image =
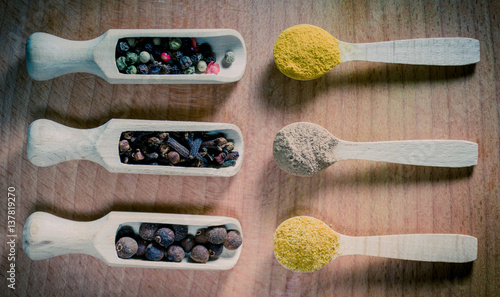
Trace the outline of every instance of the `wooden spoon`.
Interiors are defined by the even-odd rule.
[[[295,271],[310,272],[321,268],[335,258],[348,255],[360,255],[418,261],[464,263],[473,261],[477,259],[477,238],[468,235],[452,234],[416,234],[369,236],[348,236],[336,232],[319,220],[311,217],[302,216],[291,218],[283,222],[277,229],[275,236],[275,256],[284,267]],[[311,237],[323,237],[332,236],[337,239],[334,246],[330,248],[326,246],[327,242],[320,238],[316,246],[320,248],[301,246],[294,246],[300,244],[307,244]],[[289,222],[300,220],[306,218],[318,225],[312,227],[304,225],[288,227]],[[297,269],[293,264],[304,264],[312,269],[306,271]],[[276,246],[285,242],[287,246],[284,253]],[[313,269],[310,261],[321,261]],[[326,254],[322,260],[319,249],[324,249]],[[302,255],[292,252],[296,250],[304,251]],[[304,255],[311,256],[311,258],[301,259]],[[295,242],[290,238],[298,238]],[[281,233],[280,229],[285,231]]]
[[[366,61],[392,63],[422,65],[456,66],[473,64],[480,61],[480,46],[479,41],[475,39],[458,37],[448,38],[428,38],[366,43],[350,43],[337,40],[326,31],[321,28],[310,25],[297,25],[289,28],[281,33],[275,44],[274,56],[278,68],[286,75],[294,79],[305,80],[315,79],[325,74],[339,63],[353,61]]]
[[[338,139],[321,126],[306,122],[297,122],[284,127],[276,135],[273,148],[274,158],[281,169],[289,173],[301,176],[311,176],[338,161],[350,159],[357,159],[415,165],[443,167],[463,167],[476,165],[478,158],[478,145],[472,142],[457,140],[415,140],[371,142],[351,142]]]
[[[225,226],[229,230],[236,230],[243,236],[239,221],[233,218],[217,216],[170,214],[131,212],[112,212],[98,220],[87,222],[80,222],[64,219],[45,212],[35,212],[29,216],[24,225],[23,236],[23,249],[32,260],[41,260],[68,254],[88,254],[103,261],[110,266],[198,270],[227,270],[235,266],[241,253],[241,246],[235,250],[224,250],[221,256],[216,260],[203,263],[194,263],[185,257],[181,262],[151,261],[131,258],[123,259],[118,257],[115,248],[115,236],[120,227],[127,225],[132,227],[137,235],[141,223],[150,223],[188,225],[188,233],[194,235],[198,229],[213,226]]]
[[[94,74],[104,79],[110,83],[131,84],[198,84],[227,83],[237,81],[242,77],[246,66],[246,48],[241,34],[231,29],[112,29],[95,39],[84,41],[72,41],[41,32],[34,33],[27,39],[26,54],[28,73],[35,80],[48,80],[68,73],[85,72]],[[232,50],[235,56],[235,60],[230,67],[222,67],[217,75],[212,74],[170,75],[152,75],[126,74],[120,73],[116,65],[115,51],[119,39],[132,37],[177,37],[181,38],[192,37],[197,39],[198,43],[208,42],[216,56],[216,61],[221,61],[227,51]]]
[[[243,137],[239,128],[233,124],[201,122],[141,120],[119,119],[113,119],[99,127],[91,129],[81,129],[71,128],[46,119],[40,119],[33,122],[28,128],[27,145],[27,156],[31,163],[38,166],[48,166],[71,160],[89,160],[99,164],[111,172],[118,173],[151,174],[197,176],[233,176],[240,170],[243,161],[244,151]],[[121,133],[126,131],[193,132],[197,131],[211,133],[223,133],[234,142],[234,150],[238,152],[239,156],[234,166],[215,168],[206,168],[175,166],[129,164],[121,163],[118,148]]]

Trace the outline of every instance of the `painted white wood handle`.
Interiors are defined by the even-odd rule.
[[[354,159],[359,159],[375,161],[380,161],[404,164],[428,166],[447,167],[464,167],[476,165],[478,158],[478,147],[477,143],[459,140],[410,140],[406,141],[359,142],[339,141],[335,157],[337,160]]]
[[[374,256],[399,259],[421,261],[444,262],[464,263],[473,261],[477,259],[477,238],[468,235],[446,234],[409,234],[403,235],[368,236],[364,237],[341,236],[341,244],[342,248],[341,255],[361,255]]]
[[[77,253],[82,253],[94,256],[99,258],[99,254],[94,245],[94,237],[99,228],[105,221],[104,219],[88,222],[78,222],[61,218],[44,212],[34,212],[25,222],[23,233],[23,249],[30,258],[34,260],[42,260],[61,255]]]
[[[91,129],[79,129],[68,127],[50,120],[40,119],[33,122],[28,128],[27,143],[27,155],[29,160],[35,165],[44,167],[57,164],[66,161],[83,159],[93,161],[102,165],[102,160],[95,147],[96,142],[104,129],[106,125]]]
[[[339,42],[342,62],[359,60],[364,61],[406,64],[423,65],[451,65],[466,65],[476,63],[480,61],[480,45],[478,40],[469,38],[427,38],[423,39],[417,39],[392,41],[369,43],[351,43]]]
[[[93,52],[95,48],[105,36],[105,34],[94,39],[85,41],[73,41],[61,38],[47,33],[38,32],[33,34],[28,38],[26,48],[26,57],[28,73],[34,80],[48,80],[66,74],[80,72],[85,72],[95,74],[105,79],[105,76],[100,68],[95,62]]]

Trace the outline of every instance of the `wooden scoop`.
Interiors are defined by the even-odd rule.
[[[417,261],[463,263],[477,260],[477,238],[471,236],[458,234],[413,234],[370,236],[348,236],[336,232],[323,222],[315,218],[304,216],[297,216],[284,221],[278,227],[274,236],[275,244],[275,255],[279,263],[288,269],[303,272],[310,272],[320,269],[333,260],[341,256],[352,255],[360,255]]]
[[[198,176],[222,176],[226,177],[235,175],[241,167],[243,161],[244,149],[243,137],[239,128],[233,124],[201,122],[113,119],[99,127],[91,129],[81,129],[71,128],[46,119],[40,119],[35,121],[29,126],[27,140],[27,157],[35,165],[44,167],[71,160],[90,160],[101,165],[111,172],[120,173],[175,175]],[[121,133],[126,131],[193,132],[198,131],[210,133],[224,133],[234,144],[234,150],[238,152],[239,156],[234,166],[215,168],[205,168],[174,166],[127,164],[121,163],[119,152],[119,142]]]
[[[153,261],[132,258],[128,259],[119,258],[115,249],[115,236],[120,227],[127,225],[132,227],[137,235],[141,223],[150,223],[188,225],[188,233],[194,235],[198,229],[213,226],[224,226],[229,230],[237,230],[243,237],[240,222],[233,218],[218,216],[170,214],[131,212],[112,212],[98,220],[87,222],[80,222],[64,219],[45,212],[35,212],[29,216],[24,225],[23,236],[23,249],[32,260],[41,260],[68,254],[88,254],[103,261],[110,266],[196,270],[227,270],[235,266],[241,253],[241,246],[235,250],[229,250],[225,249],[218,259],[204,263],[196,263],[184,258],[181,262]]]
[[[246,65],[246,48],[241,34],[231,29],[113,29],[96,38],[86,41],[72,41],[41,32],[34,33],[27,39],[26,52],[27,66],[29,75],[35,80],[41,81],[51,79],[66,74],[78,72],[85,72],[94,74],[104,79],[110,83],[131,84],[201,84],[226,83],[238,81],[243,75]],[[116,65],[115,51],[119,39],[133,37],[177,37],[181,38],[193,37],[200,43],[207,42],[211,45],[217,61],[221,61],[228,50],[234,51],[235,61],[228,67],[221,66],[219,74],[204,74],[152,75],[126,74],[120,73]]]

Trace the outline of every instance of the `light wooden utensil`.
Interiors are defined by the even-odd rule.
[[[196,270],[227,270],[235,266],[239,258],[242,246],[235,250],[224,249],[222,255],[216,260],[203,263],[194,263],[185,257],[181,262],[151,261],[131,258],[123,259],[118,257],[115,248],[115,237],[121,226],[130,225],[137,235],[141,223],[150,223],[188,225],[188,234],[195,234],[198,229],[213,226],[224,226],[229,230],[237,230],[243,238],[240,222],[233,218],[218,216],[192,215],[153,213],[129,212],[112,212],[98,220],[87,222],[81,222],[64,219],[45,212],[35,212],[29,216],[24,225],[23,236],[23,249],[32,260],[41,260],[62,255],[73,254],[87,254],[103,261],[110,266]]]
[[[291,57],[282,61],[282,57],[278,58],[280,60],[278,68],[283,67],[282,72],[294,79],[307,80],[318,78],[325,74],[339,63],[354,61],[364,61],[419,65],[455,66],[472,64],[480,62],[480,43],[476,39],[460,37],[426,38],[378,42],[366,43],[350,43],[337,40],[337,48],[332,44],[336,41],[332,38],[331,52],[339,52],[340,61],[327,59],[337,58],[337,54],[327,58],[319,54],[313,54],[309,45],[315,43],[323,45],[320,49],[325,52],[329,52],[328,43],[323,40],[332,36],[323,29],[312,25],[303,24],[290,27],[281,33],[284,37],[279,36],[276,44]],[[331,68],[325,67],[311,67],[297,75],[291,66],[298,64],[297,68],[307,67],[303,63],[310,65],[308,61],[331,66]],[[307,42],[289,42],[290,35],[306,35]],[[307,59],[301,63],[299,59]]]
[[[46,119],[40,119],[33,122],[28,128],[27,143],[27,154],[29,161],[35,165],[44,167],[71,160],[88,160],[97,163],[114,173],[154,174],[165,175],[212,176],[226,177],[235,175],[241,168],[244,155],[244,146],[242,133],[238,127],[233,124],[202,122],[145,120],[113,119],[99,127],[91,129],[81,129],[71,128]],[[234,143],[234,150],[238,152],[239,156],[234,166],[218,168],[206,168],[175,166],[127,164],[121,162],[119,154],[119,142],[121,133],[126,131],[177,132],[206,132],[210,134],[224,133],[227,139]]]
[[[468,235],[454,234],[413,234],[393,235],[371,236],[350,236],[341,234],[333,230],[323,222],[322,222],[337,238],[338,245],[333,250],[325,251],[333,255],[331,261],[341,256],[356,255],[372,256],[405,260],[433,262],[465,263],[477,260],[477,238]],[[303,231],[298,227],[294,227],[293,232],[306,236],[314,231],[306,228],[315,228],[307,226]],[[285,262],[281,263],[285,268],[290,269]],[[318,230],[319,236],[326,231]],[[319,265],[317,269],[324,267],[327,263],[324,263],[323,266]],[[296,218],[291,218],[281,224],[286,222]],[[289,236],[291,231],[286,231]]]
[[[97,75],[110,83],[123,84],[203,84],[226,83],[238,81],[243,75],[246,65],[246,48],[241,34],[231,29],[112,29],[95,39],[84,41],[72,41],[41,32],[34,33],[27,39],[26,52],[27,67],[29,75],[35,80],[48,80],[68,73],[85,72]],[[221,66],[219,74],[163,75],[154,75],[126,74],[120,73],[116,65],[115,51],[119,39],[131,37],[176,37],[183,38],[192,37],[197,39],[198,43],[208,42],[216,56],[216,61],[221,61],[228,50],[234,51],[235,61],[228,67]]]
[[[275,137],[273,150],[275,159],[280,168],[292,174],[307,176],[312,175],[328,167],[338,161],[350,159],[357,159],[414,165],[444,167],[464,167],[476,165],[478,158],[478,147],[477,143],[459,140],[415,140],[368,142],[353,142],[341,140],[330,134],[327,130],[320,126],[309,122],[298,122],[286,126],[279,131]],[[305,139],[295,131],[302,129],[305,134],[318,136],[316,142]],[[310,152],[308,156],[304,156],[305,151]],[[303,143],[310,143],[306,147],[302,146]]]

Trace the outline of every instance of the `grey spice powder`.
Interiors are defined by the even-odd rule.
[[[274,158],[278,165],[281,169],[295,175],[304,176],[311,176],[320,171],[328,167],[335,162],[332,152],[337,143],[336,139],[329,131],[318,125],[305,122],[300,122],[288,125],[278,132],[274,140],[273,149]]]

